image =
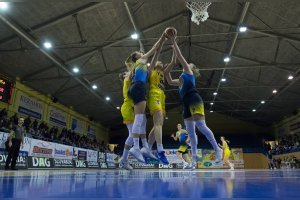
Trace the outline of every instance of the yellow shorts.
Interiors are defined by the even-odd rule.
[[[180,145],[179,150],[178,148],[178,152],[183,154],[188,153],[188,146],[186,145]]]
[[[228,157],[229,158],[231,154],[230,150],[227,148],[224,150],[224,156],[222,157]]]
[[[202,101],[201,103],[192,105],[189,106],[191,107],[189,107],[191,115],[197,114],[204,115],[205,115],[204,110],[204,105]]]
[[[147,103],[151,116],[156,111],[161,111],[165,114],[166,113],[165,108],[165,101],[166,97],[163,91],[158,89],[150,89],[148,96]]]
[[[133,108],[134,106],[133,101],[126,101],[122,104],[121,109],[121,113],[123,118],[123,122],[124,124],[133,123],[134,121],[134,108]]]

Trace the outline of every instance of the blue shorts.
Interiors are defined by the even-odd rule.
[[[192,92],[184,96],[183,101],[183,118],[185,119],[189,118],[193,115],[197,114],[205,116],[204,115],[204,104],[202,99],[198,92]]]
[[[128,95],[133,101],[135,106],[138,102],[139,103],[143,101],[146,101],[146,85],[145,83],[141,81],[137,81],[137,82],[132,83],[128,91]]]

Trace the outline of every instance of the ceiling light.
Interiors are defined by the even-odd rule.
[[[221,81],[224,82],[226,81],[226,78],[222,78]]]
[[[139,38],[139,35],[137,33],[133,33],[131,36],[132,39],[136,39],[135,40]]]
[[[3,10],[7,10],[8,8],[8,3],[6,2],[0,2],[0,9]]]
[[[294,77],[290,75],[288,78],[290,80],[292,80]]]
[[[265,104],[265,103],[264,99],[262,102],[261,100],[261,104]]]
[[[107,100],[105,101],[109,101],[110,99],[111,98],[107,96],[105,99]]]
[[[217,92],[214,92],[213,95],[216,96],[217,94]]]
[[[94,90],[97,89],[97,85],[93,84],[95,85],[92,85],[92,87]]]
[[[228,63],[230,61],[230,57],[225,57],[224,60],[224,62]]]
[[[48,49],[52,48],[52,44],[50,42],[46,42],[43,44],[46,49]]]
[[[277,90],[273,90],[272,93],[275,94],[277,93]]]
[[[77,67],[75,67],[71,70],[75,73],[78,73],[79,72],[79,68]]]
[[[119,106],[116,107],[119,111],[120,107]]]
[[[247,31],[247,27],[243,26],[242,25],[239,29],[240,32],[246,32]]]
[[[150,63],[147,63],[148,68],[150,65]]]
[[[256,109],[253,109],[252,112],[256,112]]]
[[[210,105],[213,105],[215,103],[211,102]]]
[[[165,117],[166,120],[168,120],[168,117]]]
[[[209,111],[212,113],[213,113],[213,110]]]

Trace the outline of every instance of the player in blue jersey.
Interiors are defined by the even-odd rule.
[[[166,70],[166,77],[167,81],[170,85],[179,86],[179,92],[181,99],[183,103],[183,114],[184,122],[190,138],[192,155],[193,159],[193,166],[195,167],[197,162],[200,158],[197,154],[197,136],[195,130],[195,125],[201,133],[204,134],[213,147],[215,151],[216,155],[216,163],[220,163],[222,160],[222,149],[218,147],[218,145],[212,132],[207,126],[205,120],[204,108],[204,104],[202,99],[200,95],[195,86],[195,79],[200,75],[199,71],[194,64],[190,63],[189,65],[183,56],[175,40],[176,36],[175,34],[170,38],[174,49],[173,53],[172,62],[176,62],[176,58],[178,60],[183,68],[183,72],[178,79],[172,79],[170,72],[174,65],[169,65]]]
[[[139,161],[145,163],[144,157],[143,157],[142,153],[148,157],[156,159],[156,158],[151,152],[148,145],[146,135],[146,120],[145,110],[146,106],[146,85],[148,72],[147,63],[148,58],[154,54],[157,49],[161,48],[165,40],[165,34],[163,33],[151,50],[144,54],[140,52],[134,52],[129,56],[125,62],[126,66],[131,65],[133,69],[133,76],[131,85],[128,92],[129,97],[133,100],[134,104],[134,110],[135,116],[133,125],[132,129],[134,145],[128,152],[135,157]],[[141,138],[144,147],[140,150],[139,145],[139,138]]]

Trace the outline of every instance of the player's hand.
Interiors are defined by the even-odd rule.
[[[171,136],[173,139],[175,137],[173,133]]]
[[[12,142],[10,141],[9,140],[8,146],[11,147],[12,146]]]

